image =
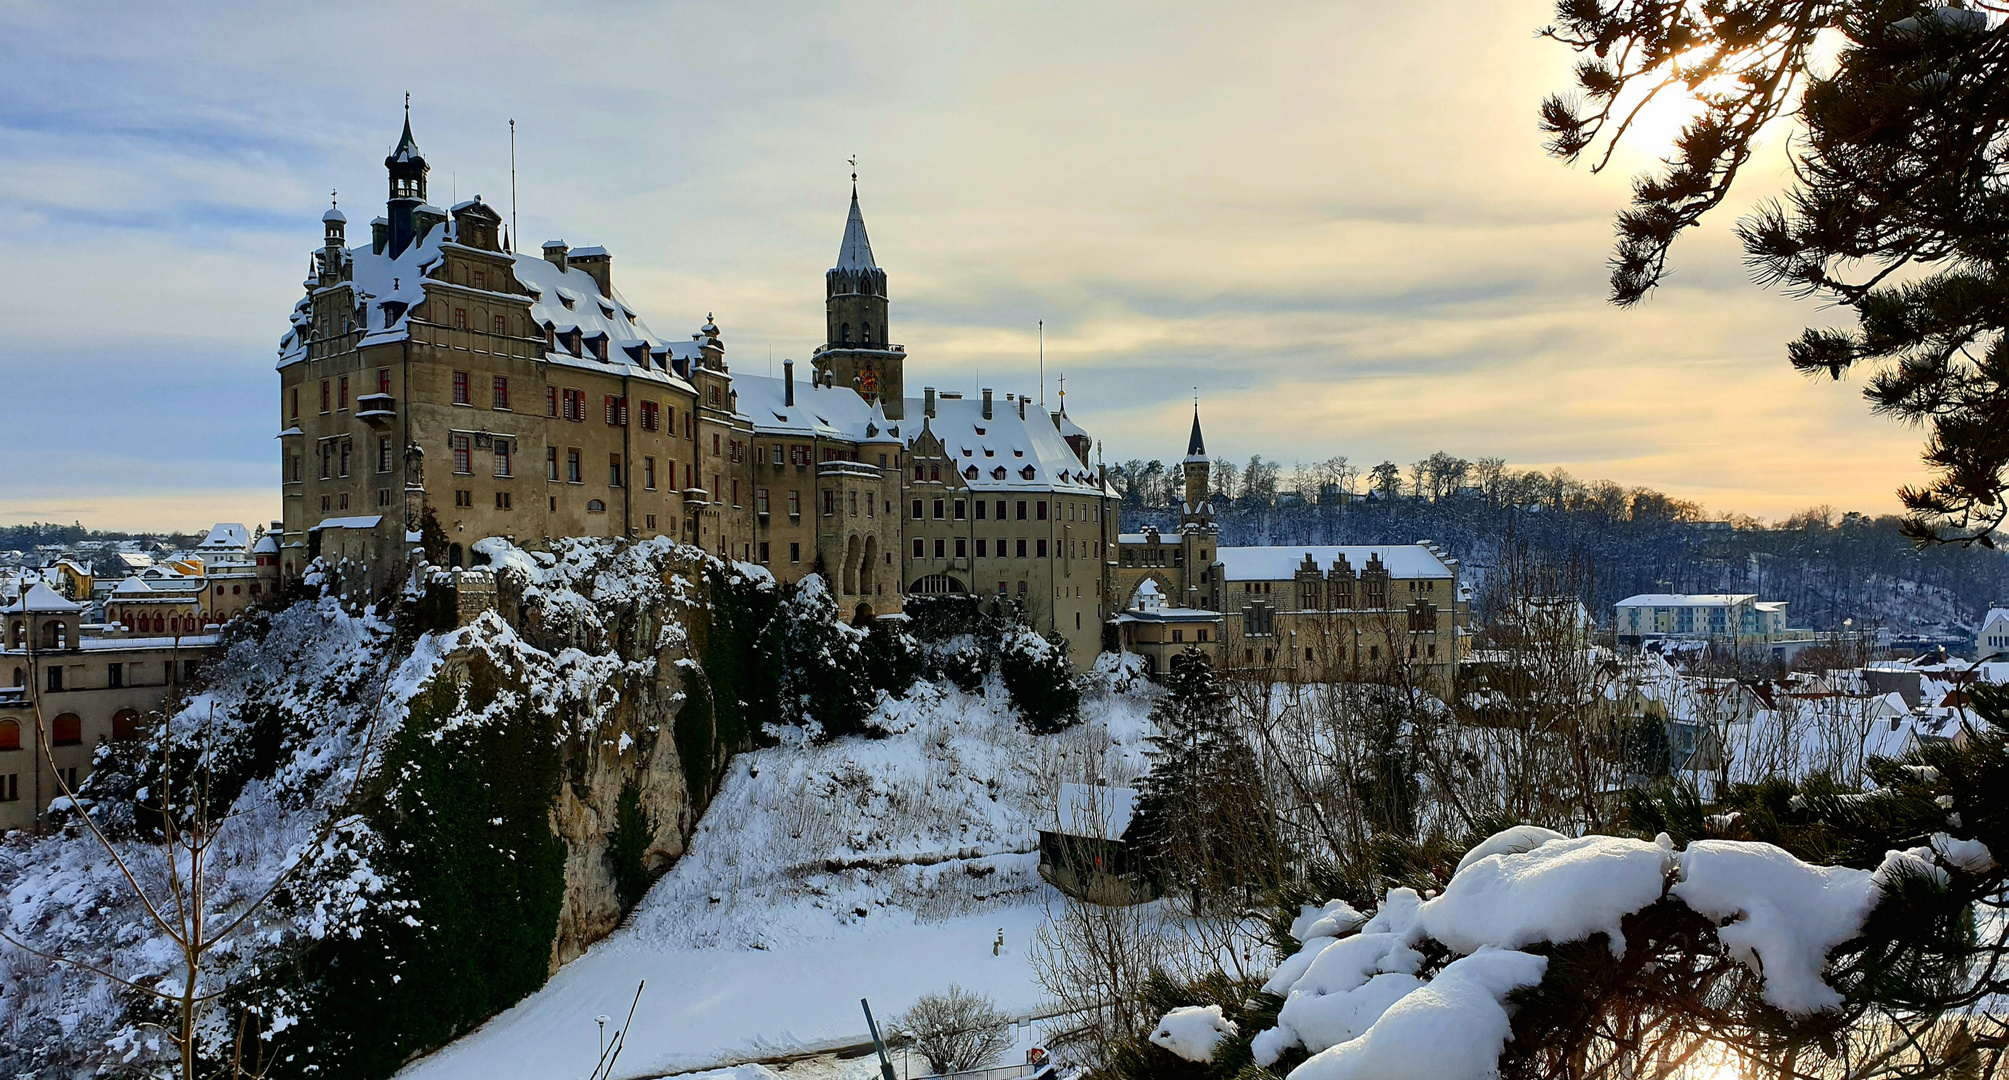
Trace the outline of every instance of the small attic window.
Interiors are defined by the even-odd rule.
[[[601,304],[600,307],[603,317],[611,319],[615,316],[615,311],[612,306],[605,304]]]
[[[961,450],[963,456],[968,457],[973,456],[973,451],[969,448],[966,447]]]
[[[977,467],[973,465],[967,467],[964,473],[966,479],[971,480],[976,480],[979,475]]]
[[[982,436],[986,434],[986,428],[979,426],[974,428],[975,434],[979,436]]]
[[[1002,480],[1006,478],[1006,469],[1002,466],[998,466],[993,471],[993,478],[997,480]]]
[[[561,291],[560,298],[561,302],[565,308],[569,310],[574,309],[575,303],[570,297],[565,295]]]
[[[983,452],[987,458],[994,457],[995,455],[995,450],[986,447]]]
[[[1035,475],[1035,470],[1033,466],[1027,465],[1021,471],[1022,478],[1026,480],[1032,480]]]
[[[1014,449],[1014,456],[1020,458],[1024,458],[1024,453],[1023,449]]]

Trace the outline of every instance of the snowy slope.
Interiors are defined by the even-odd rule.
[[[849,738],[822,746],[784,746],[741,755],[701,823],[689,852],[652,889],[621,929],[556,974],[543,989],[471,1034],[400,1073],[411,1080],[486,1080],[500,1075],[584,1076],[598,1047],[597,1016],[624,1017],[638,983],[647,982],[616,1076],[637,1077],[761,1057],[781,1051],[854,1042],[865,1036],[858,998],[868,997],[882,1020],[954,982],[990,996],[1005,1010],[1022,1015],[1041,1003],[1027,950],[1054,894],[1036,875],[1036,832],[1060,780],[1129,780],[1141,766],[1150,692],[1110,693],[1106,681],[1084,699],[1084,726],[1041,738],[1025,734],[996,690],[986,698],[926,684],[880,709],[888,739]]]

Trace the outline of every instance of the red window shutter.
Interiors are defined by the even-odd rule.
[[[627,398],[623,396],[616,399],[618,406],[618,426],[626,427],[629,423],[628,406]]]

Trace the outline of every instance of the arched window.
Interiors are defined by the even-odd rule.
[[[864,344],[871,344],[872,340],[872,329],[869,322],[861,325],[861,339]]]
[[[851,343],[851,327],[848,322],[841,325],[840,336],[840,342],[846,344]]]
[[[137,736],[140,713],[129,708],[117,711],[112,718],[113,732],[112,736],[114,741],[129,741]]]
[[[448,550],[448,560],[450,567],[459,568],[463,566],[463,549],[459,543],[451,543]]]
[[[19,722],[11,719],[0,720],[0,751],[18,751],[21,747],[20,733],[21,729]]]
[[[587,512],[592,513],[606,513],[606,507],[602,500],[596,499],[588,501],[587,508]]]
[[[232,595],[241,595],[242,591],[242,585],[232,585]]]
[[[51,726],[51,734],[52,744],[59,746],[80,744],[82,740],[81,721],[76,713],[63,713],[54,719]]]
[[[12,624],[9,639],[10,644],[14,647],[22,647],[25,643],[26,630],[24,621],[16,620]]]
[[[26,687],[26,674],[23,668],[17,667],[13,669],[13,678],[12,685],[16,687]]]

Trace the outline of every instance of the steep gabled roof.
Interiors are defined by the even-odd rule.
[[[1186,461],[1205,461],[1207,457],[1202,434],[1197,405],[1195,407],[1186,456]]]

